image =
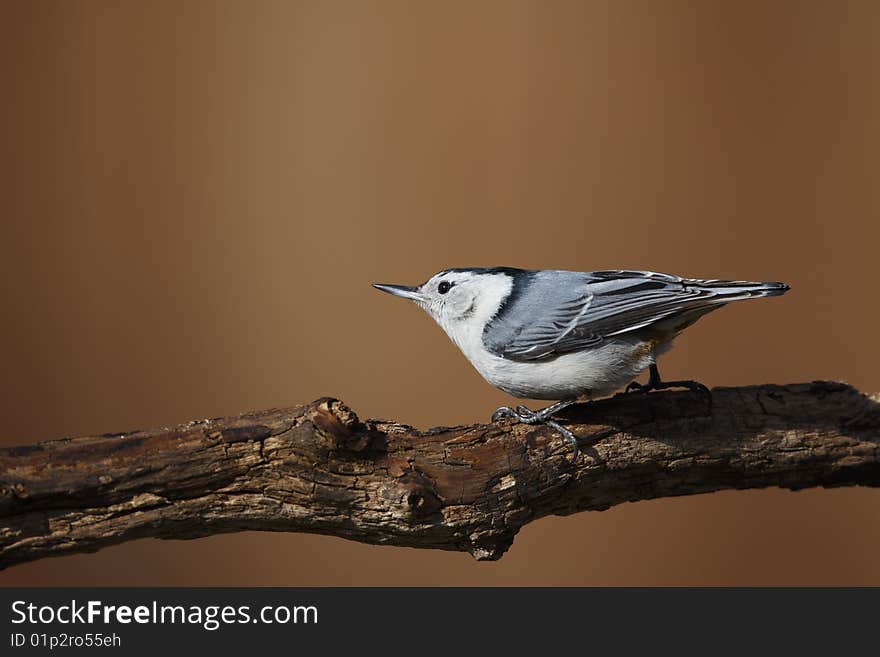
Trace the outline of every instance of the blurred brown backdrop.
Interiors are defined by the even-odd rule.
[[[880,358],[876,342],[880,200],[880,4],[873,2],[204,2],[0,2],[2,257],[3,443],[157,426],[338,395],[364,417],[393,417],[420,426],[481,421],[508,398],[486,385],[427,316],[368,287],[371,281],[417,283],[444,266],[501,265],[543,268],[646,268],[697,276],[784,280],[794,285],[788,297],[723,309],[689,330],[663,364],[667,378],[695,377],[710,385],[842,379],[870,392],[880,390]],[[880,584],[880,491],[734,492],[627,505],[606,512],[540,520],[526,527],[500,563],[480,564],[461,554],[368,546],[321,536],[247,533],[185,542],[142,540],[86,555],[36,562],[0,573],[0,584],[276,584]]]

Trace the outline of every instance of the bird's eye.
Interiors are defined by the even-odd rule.
[[[451,289],[452,285],[449,281],[441,281],[438,286],[438,292],[441,294],[445,294]]]

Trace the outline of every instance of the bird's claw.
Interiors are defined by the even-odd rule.
[[[494,423],[504,420],[511,420],[515,422],[532,425],[537,424],[546,424],[555,430],[572,445],[573,449],[572,459],[576,460],[579,454],[578,440],[574,433],[549,417],[554,410],[561,409],[560,405],[556,404],[541,411],[533,411],[524,406],[520,405],[515,408],[504,406],[495,410],[490,419]]]
[[[627,394],[642,392],[646,392],[650,389],[648,385],[634,381],[627,385],[624,391],[626,395]]]
[[[672,383],[680,387],[683,387],[692,391],[701,393],[706,395],[711,399],[712,395],[711,390],[705,385],[696,381],[680,381]]]
[[[541,423],[544,419],[539,412],[535,412],[521,405],[515,408],[507,407],[501,407],[495,410],[491,417],[492,422],[497,422],[501,420],[506,419],[525,424],[534,424]]]
[[[496,409],[491,416],[491,420],[493,423],[497,423],[502,420],[508,419],[511,420],[520,421],[517,412],[511,407],[504,406]]]
[[[576,461],[579,455],[579,449],[578,440],[574,433],[553,420],[548,419],[543,422],[557,431],[571,444],[573,449],[572,454],[572,460]]]
[[[624,391],[626,394],[637,393],[646,393],[657,390],[662,390],[674,388],[681,388],[707,395],[711,398],[712,394],[710,389],[703,384],[692,380],[681,380],[679,381],[650,381],[644,384],[634,381],[627,385]]]
[[[708,402],[708,406],[711,412],[713,404],[713,396],[711,390],[703,384],[693,380],[663,381],[652,375],[649,379],[647,383],[643,384],[633,381],[626,387],[623,394],[645,394],[655,390],[663,390],[673,388],[683,388],[706,396]]]
[[[536,412],[521,405],[516,407],[517,416],[520,421],[527,424],[532,424],[541,422],[543,418],[540,412]]]

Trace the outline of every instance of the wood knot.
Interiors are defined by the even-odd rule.
[[[341,401],[337,399],[328,397],[317,399],[312,405],[314,409],[312,415],[322,417],[329,422],[349,433],[359,430],[362,426],[356,413]]]
[[[313,403],[308,413],[308,417],[317,431],[324,440],[326,448],[330,450],[341,450],[358,453],[371,452],[387,452],[387,442],[383,435],[372,427],[363,424],[355,413],[341,401],[331,398],[322,398]]]
[[[347,443],[359,424],[357,416],[340,402],[330,398],[323,398],[313,403],[308,413],[308,418],[320,434],[329,441],[331,449],[343,446]]]
[[[421,473],[416,471],[411,471],[401,477],[400,482],[404,490],[404,501],[410,514],[414,517],[421,519],[438,512],[442,505],[442,502],[435,492],[432,480]]]

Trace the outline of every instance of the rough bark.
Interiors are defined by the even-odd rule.
[[[560,416],[581,439],[581,456],[573,462],[570,445],[548,426],[478,425],[420,431],[393,421],[361,420],[340,401],[324,398],[304,406],[251,413],[233,418],[195,421],[173,428],[58,440],[0,450],[0,567],[49,556],[92,551],[131,539],[147,537],[186,539],[241,530],[295,531],[328,534],[370,543],[467,551],[478,559],[500,559],[523,524],[546,515],[605,509],[623,502],[736,488],[880,485],[880,403],[841,383],[818,383],[714,389],[712,401],[695,392],[670,392],[627,395],[576,406]]]

